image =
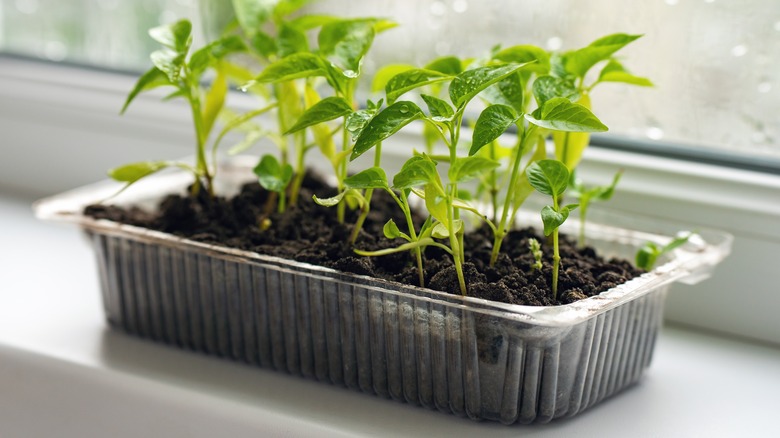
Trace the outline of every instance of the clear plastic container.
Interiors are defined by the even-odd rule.
[[[34,207],[40,218],[75,222],[84,229],[96,253],[105,310],[110,324],[129,333],[184,348],[265,367],[473,419],[497,420],[506,424],[540,422],[577,414],[636,381],[650,362],[662,318],[663,302],[669,286],[673,281],[697,282],[708,277],[714,266],[730,252],[731,236],[723,233],[697,230],[700,236],[664,258],[656,269],[599,295],[564,306],[542,307],[511,305],[413,287],[250,252],[201,243],[150,230],[83,216],[83,207],[116,193],[116,183],[104,182],[40,201]],[[666,243],[677,230],[652,221],[608,214],[611,225],[626,221],[643,231],[589,224],[589,242],[608,256],[632,257],[637,247],[648,239]],[[113,199],[112,203],[153,208],[165,193],[184,192],[192,177],[179,171],[152,176]],[[219,192],[229,194],[238,190],[240,183],[251,178],[250,167],[236,159],[221,166]],[[565,224],[576,231],[576,221]]]

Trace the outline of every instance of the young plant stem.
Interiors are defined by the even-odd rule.
[[[278,133],[285,133],[289,127],[285,125],[283,114],[285,113],[286,109],[282,99],[280,97],[282,92],[280,84],[273,84],[273,92],[278,106],[277,111],[277,117]],[[281,164],[283,168],[289,162],[288,143],[287,138],[285,135],[280,143]]]
[[[493,249],[491,254],[490,265],[493,266],[497,260],[504,237],[508,231],[507,227],[509,218],[509,213],[518,179],[521,160],[528,139],[531,138],[535,128],[532,126],[524,130],[521,124],[517,126],[522,132],[515,148],[516,152],[514,157],[508,186],[500,220],[498,224],[494,237]]]
[[[354,226],[350,237],[350,243],[354,246],[365,221],[370,211],[370,205],[372,200],[374,189],[371,188],[366,190],[364,196],[366,203],[361,210],[361,213]],[[375,146],[374,167],[381,167],[381,149],[382,145],[381,142]]]
[[[343,182],[347,175],[347,160],[342,160],[340,167],[337,173],[338,188],[339,192],[344,191],[344,184]],[[346,203],[342,202],[337,205],[337,219],[339,223],[344,223],[345,219],[345,215]],[[347,116],[345,116],[342,131],[342,151],[346,150],[348,142],[348,132],[346,128],[347,120]]]
[[[411,241],[417,241],[418,237],[416,232],[411,213],[411,210],[405,197],[400,198],[392,191],[394,190],[388,188],[387,191],[399,206],[404,214]],[[423,266],[421,249],[418,247],[413,250],[416,259],[418,271],[418,279],[421,287],[425,287]]]
[[[558,240],[558,228],[555,228],[552,235],[553,237],[553,261],[552,284],[552,288],[553,296],[556,301],[558,296],[557,291],[558,279],[558,275],[560,260]]]
[[[211,172],[209,171],[205,148],[205,137],[206,135],[204,131],[200,100],[198,96],[192,93],[192,89],[198,89],[195,87],[190,87],[189,99],[191,103],[191,107],[197,143],[196,162],[197,173],[206,179],[206,188],[210,197],[213,198],[215,197]],[[197,195],[202,183],[198,177],[192,189],[192,195]]]
[[[463,296],[467,296],[467,291],[462,266],[462,249],[458,233],[457,234],[454,227],[455,215],[455,209],[452,204],[452,198],[447,199],[448,227],[450,244],[452,251],[453,262],[455,266],[460,289]]]
[[[492,168],[489,175],[489,188],[492,207],[493,213],[492,222],[497,224],[498,220],[498,201],[497,170]],[[489,149],[490,159],[495,161],[497,160],[496,151],[496,147],[497,141],[490,142]]]
[[[457,160],[457,146],[459,141],[461,125],[462,125],[463,112],[459,111],[456,115],[451,133],[451,141],[449,146],[450,156],[450,164],[452,165]],[[458,251],[460,262],[456,263],[456,268],[458,271],[458,276],[462,294],[466,296],[466,290],[465,283],[463,279],[462,266],[459,265],[465,258],[464,238],[465,230],[462,228],[454,234],[458,243]],[[452,218],[450,225],[450,236],[452,236],[452,229],[454,225],[454,220],[460,219],[460,210],[451,206],[453,211]],[[451,186],[450,205],[453,199],[458,198],[458,187],[457,182],[452,182]],[[452,247],[454,254],[456,251],[456,246]]]
[[[290,205],[296,205],[305,174],[305,166],[306,138],[305,130],[302,130],[295,133],[295,139],[297,159],[295,174],[290,190]],[[280,199],[280,212],[284,211],[281,203],[283,198],[283,195]]]

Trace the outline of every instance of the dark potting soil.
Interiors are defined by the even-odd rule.
[[[211,199],[202,191],[198,197],[167,196],[161,203],[158,212],[152,213],[135,208],[127,209],[109,205],[90,205],[85,210],[86,215],[161,231],[202,242],[222,245],[407,284],[419,285],[416,264],[408,251],[379,257],[364,257],[356,255],[348,240],[358,213],[348,210],[344,225],[336,220],[336,209],[319,206],[312,201],[312,194],[322,197],[335,195],[336,191],[312,175],[306,175],[298,204],[280,214],[275,212],[276,201],[275,194],[267,192],[256,183],[246,184],[237,196],[230,199],[219,197]],[[505,303],[543,306],[565,304],[597,294],[627,281],[644,272],[622,259],[603,260],[590,246],[580,250],[569,238],[561,235],[560,244],[561,263],[558,300],[553,298],[551,289],[552,251],[545,238],[529,228],[509,232],[502,246],[502,251],[496,264],[488,266],[493,242],[489,228],[483,227],[466,234],[464,271],[469,295]],[[399,239],[391,242],[383,236],[382,227],[390,217],[403,229],[406,222],[395,202],[385,192],[375,192],[370,212],[354,248],[370,251],[394,247],[404,242]],[[449,255],[434,246],[424,250],[425,287],[460,295],[456,272]],[[542,244],[543,266],[541,271],[531,269],[534,259],[528,248],[529,238],[535,238]],[[261,231],[261,221],[271,225]]]

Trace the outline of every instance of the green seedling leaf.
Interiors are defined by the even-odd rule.
[[[502,80],[516,72],[526,64],[510,64],[508,65],[492,66],[480,67],[462,72],[455,77],[450,84],[449,91],[449,96],[453,104],[459,109],[464,108],[469,101],[486,88]]]
[[[448,175],[451,183],[460,183],[484,174],[500,166],[500,163],[491,159],[479,156],[469,156],[471,157],[457,158],[450,166],[449,173]]]
[[[343,71],[344,76],[355,79],[360,73],[360,68],[363,58],[370,48],[376,33],[376,27],[378,20],[361,18],[335,21],[323,25],[318,36],[319,49],[329,60]]]
[[[389,80],[385,87],[386,94],[388,103],[391,104],[408,91],[430,84],[447,80],[452,77],[433,70],[417,69],[412,69],[400,73]]]
[[[393,180],[393,188],[400,190],[409,189],[426,184],[435,183],[440,179],[436,170],[436,163],[426,156],[422,156],[415,156],[411,158],[404,164],[399,172],[395,176]]]
[[[508,106],[512,108],[519,114],[524,113],[524,102],[523,87],[521,79],[518,74],[514,74],[500,81],[494,85],[487,88],[483,94],[486,100],[493,104],[499,104]]]
[[[295,124],[284,134],[287,135],[299,131],[308,127],[339,118],[352,113],[353,111],[352,107],[344,98],[332,96],[319,101],[305,111]]]
[[[586,191],[588,198],[601,201],[605,201],[611,199],[614,193],[616,187],[620,180],[622,176],[622,171],[618,171],[613,178],[611,184],[604,186],[598,186]]]
[[[352,137],[354,142],[361,134],[370,121],[374,118],[377,112],[377,109],[363,109],[351,113],[347,118],[345,127]]]
[[[559,97],[565,98],[571,101],[575,101],[579,98],[579,94],[574,84],[567,80],[551,76],[543,76],[536,79],[533,84],[533,92],[537,102],[540,107],[552,98]]]
[[[553,140],[555,147],[556,157],[571,169],[575,169],[581,160],[582,156],[590,141],[590,134],[582,132],[553,132]],[[591,106],[589,94],[582,94],[576,103],[590,110]]]
[[[497,139],[511,126],[520,118],[512,107],[504,105],[496,104],[487,107],[480,115],[474,127],[471,147],[468,154],[472,156],[478,152],[481,148]]]
[[[261,186],[267,190],[275,192],[280,192],[284,191],[292,178],[293,170],[289,164],[281,165],[274,155],[264,155],[259,163],[253,170],[258,179]]]
[[[251,38],[250,43],[253,49],[258,53],[268,59],[276,55],[278,50],[275,39],[270,35],[262,31],[257,31]]]
[[[647,270],[652,270],[658,258],[662,255],[672,251],[686,243],[695,233],[689,233],[686,235],[677,237],[672,240],[666,245],[662,247],[655,243],[650,241],[646,242],[637,252],[635,260],[637,266],[642,269]]]
[[[423,69],[436,71],[446,75],[452,76],[460,74],[463,70],[461,61],[457,57],[451,56],[446,56],[437,58],[425,65]]]
[[[195,77],[199,77],[206,68],[215,64],[215,62],[221,60],[230,54],[244,52],[248,49],[241,38],[235,35],[231,35],[212,42],[205,46],[195,51],[192,55],[188,64],[190,70]]]
[[[339,20],[339,18],[329,15],[306,14],[289,21],[289,25],[298,29],[305,30],[310,30]]]
[[[643,35],[632,35],[617,33],[600,38],[584,48],[568,52],[563,55],[563,64],[566,71],[581,79],[593,66],[599,62],[610,58],[614,53],[633,41],[641,37]]]
[[[493,55],[493,59],[507,63],[527,64],[524,70],[534,71],[539,74],[547,74],[550,70],[550,56],[545,50],[535,46],[529,45],[519,45],[500,50]]]
[[[362,131],[357,139],[350,158],[350,162],[355,159],[370,149],[378,143],[388,138],[413,121],[425,117],[422,111],[416,104],[406,101],[399,101],[387,107],[372,118]]]
[[[551,206],[546,206],[541,210],[541,215],[544,226],[544,232],[545,236],[549,236],[553,231],[561,226],[567,219],[571,211],[577,208],[578,204],[571,204],[561,208],[559,211],[555,211]]]
[[[219,113],[222,110],[228,90],[228,86],[226,74],[224,70],[218,67],[216,76],[212,82],[208,92],[206,93],[205,100],[202,111],[202,120],[204,137],[207,138]]]
[[[325,76],[326,70],[323,59],[316,55],[309,53],[297,53],[281,59],[266,67],[262,73],[254,80],[257,82],[283,82],[295,79],[318,76]]]
[[[160,161],[146,161],[127,164],[116,168],[110,169],[108,172],[108,176],[116,181],[123,182],[130,184],[134,183],[143,178],[170,166],[170,162]]]
[[[344,184],[347,188],[356,189],[388,189],[389,187],[386,175],[383,169],[379,167],[371,167],[349,177],[344,180]]]
[[[310,0],[260,0],[263,1],[268,1],[272,2],[276,4],[273,10],[273,14],[276,20],[279,21],[283,18],[299,10],[312,1]]]
[[[279,0],[232,0],[233,7],[237,19],[242,29],[249,35],[253,35],[261,31],[264,24],[270,19]]]
[[[169,85],[173,85],[165,74],[155,66],[141,76],[128,96],[120,112],[120,114],[124,113],[130,104],[139,93],[162,86]]]
[[[529,182],[533,188],[542,193],[550,196],[557,197],[564,193],[567,187],[569,179],[569,172],[567,167],[559,161],[546,159],[535,162],[528,166],[526,173]]]
[[[309,52],[309,45],[307,37],[305,33],[297,28],[284,23],[279,27],[279,31],[276,40],[277,53],[280,58],[286,57],[295,53],[305,52]]]
[[[598,82],[614,82],[625,83],[639,86],[652,87],[653,83],[649,79],[633,75],[629,72],[616,60],[612,59],[607,64],[601,71],[599,75]]]
[[[434,122],[444,123],[451,122],[454,115],[454,111],[450,105],[450,104],[443,100],[433,96],[422,94],[421,96],[428,108],[431,118]]]
[[[431,232],[431,237],[438,239],[446,239],[450,237],[450,233],[449,230],[445,224],[441,222],[437,222],[433,228]],[[456,234],[462,230],[463,226],[463,221],[458,219],[458,220],[453,221],[453,232]]]
[[[169,49],[165,48],[151,53],[150,58],[154,66],[166,75],[170,82],[176,83],[181,73],[182,66],[184,65],[186,54],[184,53],[179,53]]]
[[[178,54],[187,53],[192,40],[191,35],[192,26],[189,20],[183,19],[174,23],[153,28],[148,31],[149,35],[156,41]]]
[[[556,97],[545,102],[544,106],[539,109],[532,114],[526,114],[526,119],[531,123],[543,128],[560,131],[579,132],[601,132],[609,130],[592,112],[582,105],[576,104],[565,98],[560,97]]]
[[[652,270],[655,263],[661,252],[661,248],[653,242],[646,242],[638,251],[635,258],[635,262],[638,267],[645,270]]]
[[[402,232],[400,230],[394,220],[390,218],[383,227],[383,232],[384,236],[388,239],[395,239],[400,237],[409,240],[409,236]]]
[[[447,203],[446,196],[441,186],[434,183],[427,183],[424,188],[425,192],[424,199],[426,208],[431,216],[438,221],[446,226],[450,223],[448,215]]]
[[[375,73],[372,82],[371,91],[376,92],[383,90],[391,79],[399,74],[416,68],[414,66],[406,64],[390,64],[382,67]]]
[[[343,200],[349,202],[354,202],[361,209],[367,202],[365,198],[358,190],[352,189],[348,189],[331,198],[318,198],[315,194],[313,197],[314,202],[321,206],[330,207],[336,206]]]

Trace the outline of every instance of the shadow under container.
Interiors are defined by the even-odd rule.
[[[665,257],[655,270],[593,297],[566,305],[550,307],[519,306],[454,295],[336,271],[312,265],[194,241],[151,230],[82,216],[83,207],[115,193],[116,185],[104,182],[41,201],[35,206],[38,217],[75,222],[84,230],[96,255],[105,312],[110,325],[127,333],[178,347],[239,361],[477,420],[494,420],[507,424],[540,422],[575,415],[637,381],[650,363],[661,324],[664,298],[672,281],[695,283],[709,276],[713,267],[728,254],[732,237],[720,232],[701,232],[687,244]],[[589,223],[589,241],[603,256],[631,258],[640,244],[648,240],[668,242],[671,236]],[[182,192],[189,181],[186,174],[175,172],[149,177],[118,198],[116,204],[154,207],[164,192]],[[232,193],[249,178],[246,166],[225,164],[221,193]],[[624,216],[617,219],[658,229],[658,224]],[[563,231],[576,231],[576,221],[571,221]]]

